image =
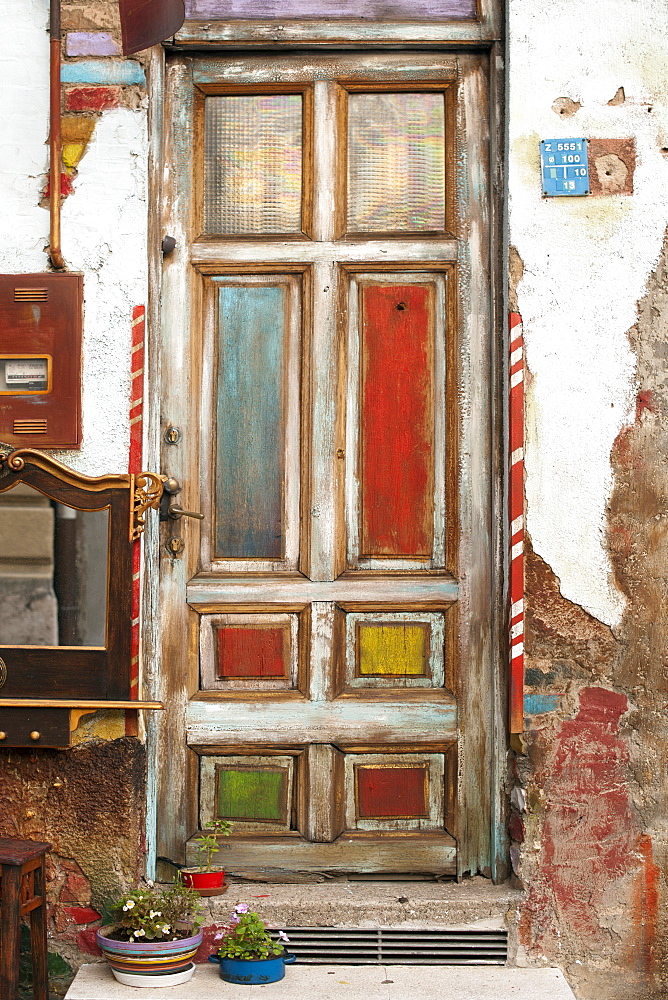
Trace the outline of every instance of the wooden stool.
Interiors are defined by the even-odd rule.
[[[47,935],[45,857],[52,844],[0,838],[0,858],[1,872],[0,893],[1,897],[0,926],[0,997],[4,1000],[18,1000],[19,976],[19,945],[21,917],[30,914],[30,933],[34,1000],[48,1000]]]

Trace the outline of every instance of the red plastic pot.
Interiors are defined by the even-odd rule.
[[[184,869],[180,872],[183,883],[186,887],[198,890],[203,889],[213,889],[220,888],[224,885],[225,871],[222,869],[217,869],[206,871]]]

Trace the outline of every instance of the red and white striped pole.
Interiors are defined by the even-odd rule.
[[[137,474],[142,471],[143,405],[145,322],[145,305],[138,305],[133,308],[132,319],[131,392],[130,417],[130,439],[128,472]],[[140,567],[141,544],[139,539],[134,542],[133,553],[132,625],[131,646],[130,699],[137,699],[139,681]],[[126,712],[126,735],[137,735],[137,717],[135,712]]]
[[[519,313],[513,312],[509,314],[510,357],[509,362],[509,431],[510,471],[509,503],[510,567],[510,693],[510,734],[521,734],[524,730],[524,533],[524,360],[522,321]]]

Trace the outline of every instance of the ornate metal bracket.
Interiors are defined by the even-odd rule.
[[[148,508],[158,508],[163,492],[163,485],[165,477],[149,472],[143,472],[136,475],[132,474],[130,480],[131,498],[129,536],[131,542],[137,540],[145,528],[145,515]]]

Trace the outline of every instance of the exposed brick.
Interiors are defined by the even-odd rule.
[[[73,193],[72,178],[66,173],[61,173],[60,184],[60,193],[62,197],[66,197]],[[46,187],[44,193],[44,197],[49,198],[50,196],[50,177],[47,181]]]
[[[100,112],[107,109],[118,107],[121,103],[121,88],[116,86],[100,86],[98,87],[75,87],[65,91],[65,110],[72,112],[82,112],[87,111]]]
[[[79,115],[74,116],[64,116],[61,120],[61,136],[63,143],[72,142],[81,142],[85,143],[89,141],[93,133],[95,127],[96,119]]]

